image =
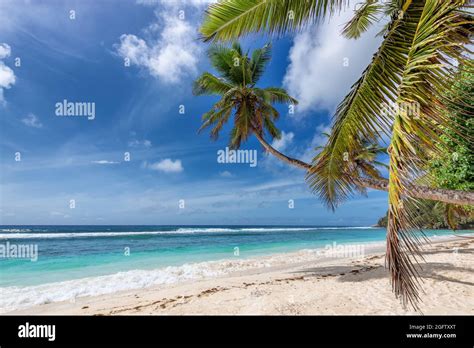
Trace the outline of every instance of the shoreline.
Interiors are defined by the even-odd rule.
[[[31,314],[36,315],[52,314],[99,315],[136,314],[338,314],[417,314],[409,309],[403,309],[391,292],[387,271],[383,267],[385,243],[364,243],[366,250],[363,257],[335,257],[317,255],[317,258],[305,259],[304,253],[312,253],[307,250],[259,257],[260,264],[265,264],[265,257],[278,261],[259,268],[250,268],[213,277],[170,284],[132,289],[99,295],[79,297],[72,300],[42,304],[6,312],[7,315]],[[436,300],[430,306],[424,301],[420,309],[426,314],[474,314],[474,300],[468,296],[474,289],[474,284],[468,276],[472,271],[474,243],[472,239],[452,236],[441,236],[431,239],[431,245],[425,245],[424,255],[427,260],[422,272],[430,284],[425,290],[429,298],[437,294],[444,301]],[[372,303],[377,296],[382,296],[383,306]],[[461,288],[454,292],[452,283]]]

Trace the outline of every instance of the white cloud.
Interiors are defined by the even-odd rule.
[[[376,33],[380,31],[382,23],[377,23],[358,40],[350,40],[345,38],[340,34],[344,25],[352,16],[354,6],[357,1],[352,1],[348,9],[331,18],[328,23],[322,23],[318,26],[314,26],[307,31],[297,34],[289,54],[290,63],[284,78],[284,84],[291,94],[299,100],[298,110],[305,111],[319,109],[325,109],[333,113],[335,108],[342,100],[349,90],[351,85],[358,79],[365,68],[368,64],[379,45],[381,38],[375,38]],[[346,61],[349,66],[344,66]]]
[[[4,88],[8,89],[15,83],[16,79],[15,75],[12,69],[5,65],[3,61],[0,60],[0,105],[5,105],[6,102],[4,98]],[[4,43],[0,43],[0,59],[3,59],[9,57],[11,53],[11,49],[9,45]]]
[[[150,168],[148,169],[160,171],[167,173],[173,173],[182,172],[184,169],[181,160],[178,159],[173,161],[174,160],[168,159],[167,159],[162,160],[162,161],[150,164],[145,164],[145,167]]]
[[[8,44],[4,43],[0,43],[0,59],[3,59],[9,57],[11,53],[11,48]]]
[[[16,79],[13,70],[11,69],[2,62],[0,60],[0,88],[9,88],[14,84]]]
[[[36,128],[42,128],[43,126],[39,119],[35,114],[31,113],[29,113],[26,117],[21,120],[26,126]]]
[[[152,146],[151,140],[145,139],[142,141],[135,139],[130,141],[128,143],[129,148],[130,147],[143,147],[141,146],[148,148]]]
[[[175,84],[180,82],[184,77],[197,72],[198,55],[202,52],[197,42],[197,27],[187,20],[187,12],[183,10],[185,5],[181,8],[179,7],[180,3],[175,1],[161,1],[162,6],[155,11],[156,21],[149,25],[144,31],[144,38],[131,34],[123,34],[120,38],[120,44],[116,45],[117,52],[122,58],[130,60],[130,64],[145,68],[152,76],[157,78],[166,83]],[[193,1],[192,5],[196,6],[206,3],[201,1]],[[146,1],[143,3],[150,5],[157,2],[150,1]]]
[[[90,161],[93,163],[96,164],[115,164],[119,163],[119,162],[104,160],[98,160],[94,161]]]
[[[274,139],[271,145],[277,150],[280,151],[284,151],[292,142],[294,137],[294,133],[290,132],[286,134],[283,130],[281,133],[281,138],[279,139]]]

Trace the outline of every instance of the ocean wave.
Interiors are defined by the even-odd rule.
[[[121,291],[139,289],[155,286],[174,284],[180,282],[213,278],[232,273],[265,268],[292,265],[319,260],[325,255],[320,253],[322,249],[305,249],[296,252],[276,254],[248,259],[228,259],[187,264],[179,266],[173,266],[152,270],[131,270],[108,275],[84,278],[39,285],[22,287],[14,286],[0,288],[0,313],[6,312],[52,302],[65,301],[73,301],[78,297],[104,295]],[[373,247],[380,247],[384,243],[368,243]]]
[[[77,297],[102,295],[120,291],[138,289],[153,286],[171,284],[188,280],[196,280],[215,277],[236,271],[269,266],[272,262],[266,258],[259,260],[232,260],[203,262],[192,264],[185,264],[181,266],[172,266],[155,270],[133,270],[109,275],[79,279],[26,287],[7,287],[1,289],[2,295],[0,299],[0,311],[4,312],[36,305],[59,301],[71,301]]]
[[[57,232],[29,233],[31,230],[26,229],[22,230],[11,229],[8,233],[0,233],[0,239],[39,239],[62,238],[74,238],[97,237],[118,237],[156,235],[181,234],[229,233],[250,232],[262,233],[269,232],[296,232],[307,231],[330,230],[366,229],[370,229],[373,227],[298,227],[276,227],[274,228],[179,228],[175,230],[167,231],[143,231],[111,232]],[[5,229],[1,231],[5,232]]]
[[[206,261],[195,263],[189,263],[178,266],[172,266],[151,270],[130,270],[107,275],[90,277],[31,286],[16,286],[0,287],[0,314],[15,310],[52,302],[65,301],[74,301],[77,297],[103,295],[109,294],[120,291],[138,289],[155,286],[166,285],[180,282],[198,280],[217,277],[232,273],[254,270],[271,267],[294,266],[307,262],[311,264],[321,262],[321,258],[330,257],[339,257],[339,250],[334,243],[318,249],[306,249],[298,251],[264,256],[257,256],[247,259],[234,258],[215,261]],[[365,242],[359,244],[343,243],[339,245],[352,246],[364,245],[363,256],[369,255],[373,252],[383,252],[385,248],[385,240],[381,241]],[[449,240],[455,237],[451,235],[433,237],[435,241]],[[473,233],[464,233],[460,236],[471,236]],[[346,249],[350,254],[351,248]],[[357,253],[354,257],[358,258]]]
[[[0,239],[39,239],[62,238],[94,237],[109,237],[124,236],[143,235],[147,235],[164,234],[170,232],[162,231],[151,231],[147,232],[69,232],[47,233],[16,233],[0,234]]]
[[[2,228],[1,230],[0,228],[0,232],[29,232],[32,230],[30,229],[25,229],[9,228]]]

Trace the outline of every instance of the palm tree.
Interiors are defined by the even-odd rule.
[[[348,38],[357,38],[381,15],[387,16],[389,20],[382,33],[384,39],[369,65],[338,107],[334,119],[331,135],[325,149],[315,157],[311,165],[297,165],[307,170],[307,182],[332,210],[362,186],[389,190],[389,206],[386,261],[391,274],[392,288],[404,305],[410,302],[415,308],[419,297],[418,271],[413,261],[418,262],[419,242],[413,233],[416,227],[412,223],[416,211],[412,209],[415,198],[423,198],[455,204],[474,204],[474,192],[446,190],[419,185],[420,178],[426,174],[423,170],[432,153],[449,146],[442,135],[447,129],[463,136],[463,128],[445,116],[447,101],[443,94],[453,80],[454,75],[461,66],[473,66],[468,56],[468,45],[472,43],[473,18],[466,8],[471,6],[473,0],[389,0],[382,2],[367,0],[356,11],[354,17],[342,31]],[[301,29],[348,6],[349,0],[232,0],[210,5],[200,31],[206,40],[226,40],[235,39],[248,33],[264,31],[274,34],[283,34]],[[342,166],[344,154],[356,152],[363,142],[379,143],[384,135],[390,137],[389,154],[389,182],[368,179]],[[393,113],[383,113],[384,104],[395,108]]]
[[[351,153],[344,154],[343,158],[343,162],[341,165],[347,177],[354,178],[359,178],[363,180],[385,180],[377,167],[388,169],[388,165],[377,160],[378,156],[387,153],[387,148],[379,146],[378,144],[372,144],[365,140],[357,148],[353,148]],[[316,154],[313,160],[318,161],[320,156],[323,156],[327,144],[315,147]],[[366,191],[363,185],[358,185],[357,188],[360,193],[365,193]],[[329,140],[332,135],[324,131],[322,134]]]
[[[203,121],[200,131],[211,126],[210,136],[216,141],[223,126],[233,117],[233,126],[230,139],[230,147],[236,149],[253,134],[267,151],[293,165],[299,161],[290,158],[282,154],[275,149],[264,139],[265,133],[271,138],[280,138],[280,132],[273,122],[279,118],[279,114],[272,104],[281,103],[296,105],[298,101],[287,94],[284,89],[276,87],[258,88],[256,85],[263,73],[266,65],[271,57],[271,45],[266,45],[262,48],[254,50],[251,56],[244,54],[240,45],[234,42],[230,48],[220,45],[214,45],[207,51],[212,65],[219,73],[219,77],[208,72],[204,73],[194,82],[193,91],[195,95],[217,95],[221,97],[211,110],[203,115]]]

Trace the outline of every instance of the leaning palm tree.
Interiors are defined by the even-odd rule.
[[[200,131],[211,126],[210,136],[213,140],[217,139],[224,125],[233,117],[233,126],[230,137],[230,147],[236,149],[253,134],[267,151],[271,152],[291,164],[296,161],[285,156],[272,147],[265,139],[266,133],[269,139],[280,138],[280,132],[274,122],[279,118],[279,114],[272,104],[276,103],[297,104],[297,100],[288,95],[284,89],[276,87],[259,88],[256,85],[263,73],[266,65],[271,57],[271,49],[270,45],[254,50],[251,56],[244,54],[240,45],[234,42],[231,48],[220,45],[214,45],[207,51],[212,65],[221,76],[216,76],[208,72],[204,73],[194,82],[193,91],[195,95],[217,95],[221,97],[219,101],[215,103],[211,110],[203,115],[203,121]]]
[[[344,154],[342,167],[348,177],[356,177],[365,180],[384,180],[383,176],[378,168],[388,169],[389,166],[385,163],[378,160],[379,156],[387,153],[387,148],[369,142],[365,140],[357,147],[354,147],[351,153],[348,152]],[[324,154],[327,144],[315,147],[316,154],[313,161],[318,161]],[[366,191],[363,185],[358,185],[357,188],[360,193],[365,193]],[[332,134],[324,132],[322,133],[327,139],[328,142]]]
[[[396,296],[400,296],[404,305],[410,302],[415,308],[419,297],[417,258],[420,252],[419,241],[414,232],[416,227],[411,223],[416,213],[411,207],[416,206],[416,198],[431,199],[453,204],[474,204],[474,192],[438,189],[418,184],[426,174],[423,170],[433,153],[448,145],[442,135],[446,129],[465,136],[463,128],[446,117],[446,105],[457,101],[447,101],[443,94],[452,81],[458,67],[473,65],[467,45],[472,44],[473,22],[472,14],[465,9],[472,5],[472,0],[389,0],[383,1],[365,0],[355,12],[355,17],[344,27],[343,34],[350,38],[357,38],[382,15],[389,19],[382,33],[384,39],[369,65],[338,107],[334,119],[331,135],[325,148],[309,165],[297,164],[307,171],[307,180],[310,186],[330,208],[334,209],[362,186],[388,190],[389,206],[386,261],[391,274],[392,286]],[[302,29],[315,22],[344,8],[349,4],[347,0],[228,0],[210,6],[200,30],[205,40],[232,40],[251,32],[265,31],[275,35]],[[346,154],[355,153],[364,141],[379,143],[384,135],[390,137],[389,154],[389,178],[386,182],[367,178],[347,169],[343,159]],[[394,112],[383,112],[387,106]]]

